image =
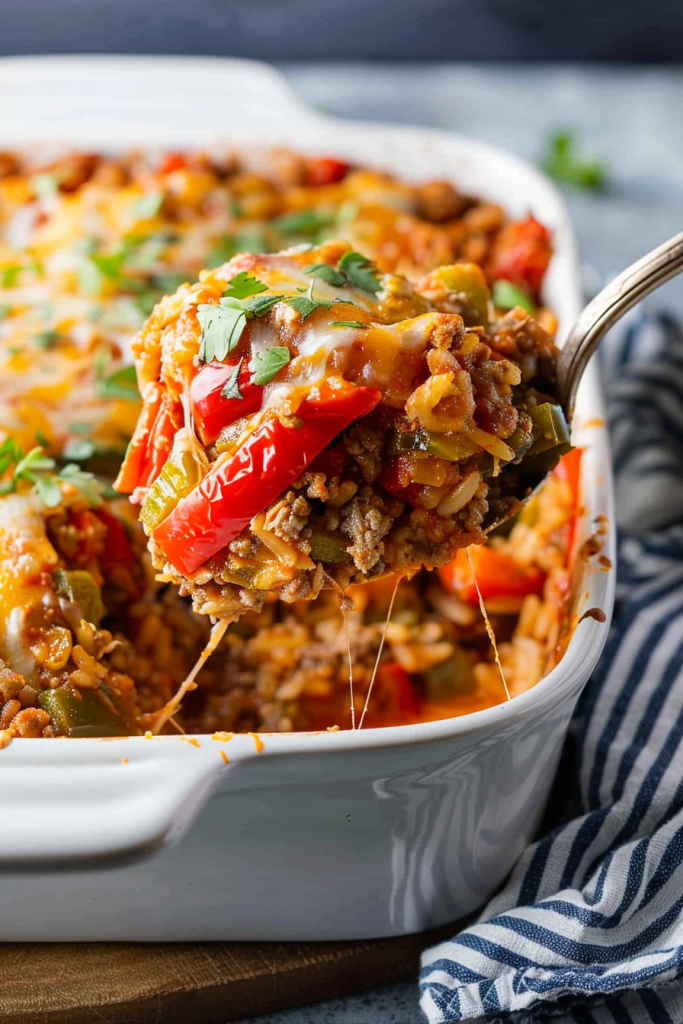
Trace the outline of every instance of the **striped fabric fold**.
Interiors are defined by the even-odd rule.
[[[615,465],[619,551],[615,617],[603,656],[577,707],[559,771],[553,805],[559,807],[555,828],[525,851],[503,891],[490,902],[474,925],[422,955],[421,1006],[431,1024],[470,1020],[610,1024],[683,1024],[683,333],[672,317],[639,313],[606,344],[603,367]]]

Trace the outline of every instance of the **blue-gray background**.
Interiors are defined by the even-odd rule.
[[[0,55],[49,53],[96,52],[237,55],[277,60],[348,59],[531,60],[578,59],[624,61],[683,60],[683,3],[679,0],[659,0],[650,6],[639,0],[162,0],[0,0]]]

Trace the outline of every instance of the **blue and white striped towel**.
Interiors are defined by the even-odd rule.
[[[476,924],[423,954],[421,1005],[431,1024],[476,1020],[571,1024],[683,1024],[683,332],[669,317],[639,315],[616,337],[609,338],[603,365],[616,471],[617,515],[620,537],[615,618],[603,657],[577,708],[561,765],[555,799],[562,810],[554,830],[526,850],[503,891],[484,909]]]

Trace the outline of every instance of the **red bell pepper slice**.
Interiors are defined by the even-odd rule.
[[[493,548],[482,546],[471,546],[469,550],[472,565],[484,602],[488,599],[525,597],[530,594],[542,594],[545,576],[539,569],[522,567],[509,556]],[[445,589],[454,594],[465,603],[478,604],[478,595],[465,549],[460,549],[451,563],[438,569],[440,579]]]
[[[177,430],[182,424],[181,409],[158,384],[153,384],[146,393],[141,413],[114,486],[116,490],[122,493],[133,493],[137,488],[150,486],[158,476],[169,456],[173,438]]]
[[[317,158],[312,158],[307,161],[306,174],[307,184],[314,186],[323,186],[337,182],[341,180],[345,177],[349,170],[350,165],[343,161],[329,157],[321,157]]]
[[[527,290],[534,296],[538,296],[552,255],[551,237],[548,229],[531,216],[524,220],[511,223],[502,230],[495,244],[491,264],[487,271],[491,280],[505,279]]]
[[[159,168],[159,174],[164,175],[170,174],[178,170],[184,169],[188,164],[188,160],[186,156],[180,153],[168,153],[163,159]]]
[[[213,363],[203,366],[192,380],[190,391],[191,402],[195,424],[200,438],[205,445],[213,443],[223,428],[238,419],[259,410],[262,404],[264,387],[249,383],[251,374],[249,360],[245,358],[241,363],[237,382],[242,398],[227,398],[222,395],[223,389],[231,377],[238,363]]]
[[[256,429],[236,452],[219,459],[199,485],[179,503],[166,519],[153,531],[152,536],[170,563],[187,577],[239,535],[255,516],[264,509],[298,478],[315,457],[341,432],[354,421],[366,415],[376,407],[382,397],[379,391],[353,385],[341,380],[325,381],[313,388],[298,408],[296,416],[301,425],[296,427],[286,425],[277,419],[268,420]]]
[[[397,661],[381,662],[377,669],[375,685],[379,691],[377,695],[380,699],[381,710],[385,714],[394,714],[399,715],[414,714],[417,709],[417,703],[415,689],[410,675]]]

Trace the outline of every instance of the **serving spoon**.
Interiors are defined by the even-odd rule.
[[[632,264],[615,278],[586,305],[569,333],[559,354],[557,365],[557,397],[569,425],[572,421],[578,386],[588,363],[606,332],[623,317],[625,313],[650,293],[683,271],[683,232],[680,232]],[[546,478],[546,472],[528,489],[528,493],[504,515],[496,517],[485,526],[487,534],[514,515],[538,490]]]
[[[632,264],[614,279],[586,305],[566,339],[560,353],[557,365],[558,400],[570,424],[573,415],[577,389],[584,371],[604,334],[623,317],[626,312],[650,293],[683,271],[683,232],[680,232]]]

